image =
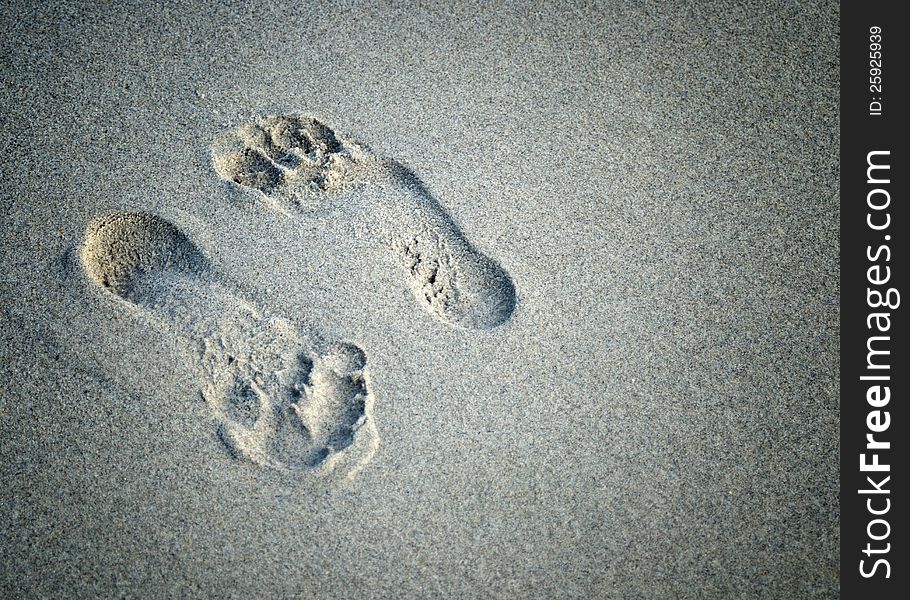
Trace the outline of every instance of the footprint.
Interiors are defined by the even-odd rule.
[[[379,225],[385,232],[390,246],[399,256],[414,296],[431,313],[449,324],[472,329],[492,329],[509,319],[516,303],[515,287],[508,274],[491,259],[473,248],[434,197],[411,171],[395,161],[377,157],[366,147],[342,136],[315,118],[302,115],[263,116],[221,136],[212,145],[212,158],[216,173],[227,182],[250,191],[274,210],[289,214],[302,213],[323,205],[329,197],[343,197],[353,189],[371,187],[380,193],[371,195],[384,219]]]
[[[311,333],[291,326],[287,321],[264,314],[238,294],[227,278],[217,273],[200,251],[176,226],[153,214],[120,212],[96,218],[88,225],[80,254],[85,271],[96,284],[118,297],[169,322],[196,348],[196,366],[203,381],[202,394],[213,413],[217,435],[235,458],[280,471],[354,476],[372,456],[380,440],[372,418],[373,401],[364,352],[352,344],[326,344]]]

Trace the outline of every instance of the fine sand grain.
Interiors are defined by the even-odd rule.
[[[282,2],[48,3],[13,1],[0,12],[0,203],[0,441],[0,597],[601,598],[830,598],[838,595],[838,11],[829,2],[460,3],[441,5]]]

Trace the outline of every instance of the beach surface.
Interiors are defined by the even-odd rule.
[[[639,3],[429,6],[283,2],[93,4],[12,2],[0,14],[0,204],[0,596],[9,597],[594,598],[829,598],[838,596],[839,231],[838,10],[836,2]]]

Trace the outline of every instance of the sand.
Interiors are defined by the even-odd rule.
[[[0,593],[3,597],[622,598],[826,598],[838,595],[838,305],[838,11],[836,3],[623,3],[525,7],[468,3],[432,6],[255,2],[114,6],[12,2],[0,16],[2,199],[0,286]]]

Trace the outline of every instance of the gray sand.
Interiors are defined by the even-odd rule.
[[[838,591],[838,15],[835,3],[623,3],[595,8],[493,9],[480,2],[449,9],[290,2],[82,7],[15,2],[0,15],[2,202],[0,305],[0,596],[78,596],[643,598],[834,597]],[[412,194],[385,185],[313,196],[322,200],[290,210],[293,189],[270,205],[262,191],[225,179],[213,163],[213,143],[266,115],[311,115],[414,175]],[[324,401],[299,419],[324,433],[305,448],[268,445],[280,427],[232,447],[224,420],[250,418],[250,406],[291,406],[291,382],[267,377],[231,396],[220,380],[239,370],[199,360],[206,335],[248,345],[245,365],[287,361],[303,351],[294,395]],[[149,213],[169,224],[95,241],[96,270],[86,269],[85,230],[96,218],[117,211]],[[277,158],[329,168],[318,146],[298,140]],[[255,171],[240,181],[265,181]]]

